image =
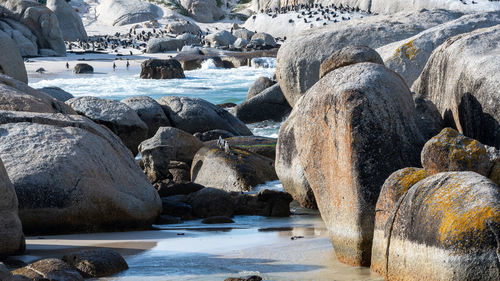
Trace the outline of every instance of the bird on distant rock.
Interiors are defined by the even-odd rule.
[[[69,63],[67,61],[66,66],[66,68],[69,69]]]
[[[113,63],[113,70],[117,69],[116,68],[116,65],[114,61]]]
[[[230,153],[231,151],[231,149],[229,143],[230,142],[224,141],[224,149],[225,153]]]

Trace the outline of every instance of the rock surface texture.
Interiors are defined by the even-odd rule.
[[[165,127],[170,126],[170,122],[164,112],[160,104],[155,100],[147,96],[133,96],[120,101],[125,104],[136,112],[141,119],[141,120],[145,122],[148,127],[148,138],[152,138],[160,127]]]
[[[96,97],[78,97],[66,101],[76,112],[89,118],[95,122],[104,125],[116,134],[130,150],[136,156],[138,152],[138,145],[147,138],[148,127],[139,117],[135,111],[123,103],[117,101],[98,98]]]
[[[25,83],[28,83],[27,73],[25,68],[23,59],[15,43],[6,33],[0,32],[0,53],[2,54],[0,57],[0,74],[7,75]]]
[[[407,38],[433,26],[455,19],[462,15],[461,13],[440,10],[434,11],[425,11],[395,14],[388,16],[382,15],[369,17],[357,20],[351,20],[347,23],[335,24],[305,32],[285,42],[278,51],[276,73],[278,82],[289,104],[293,107],[299,98],[313,85],[319,80],[320,65],[323,61],[341,48],[351,45],[361,45],[375,48]]]
[[[211,23],[219,20],[223,17],[225,13],[218,5],[219,1],[213,0],[180,0],[180,4],[186,9],[190,16],[198,22],[205,23]],[[222,3],[222,1],[219,2]]]
[[[64,40],[69,41],[78,41],[76,40],[86,41],[88,37],[82,22],[81,18],[71,5],[65,0],[47,0],[46,6],[53,11],[57,17],[62,34]]]
[[[500,58],[500,24],[493,27],[479,29],[469,33],[465,33],[451,38],[434,50],[420,76],[411,87],[414,92],[433,102],[443,117],[445,125],[457,128],[460,133],[477,140],[484,144],[500,148],[500,66],[497,62]]]
[[[82,116],[56,114],[0,111],[0,154],[16,191],[19,202],[19,214],[25,232],[33,234],[46,233],[61,233],[115,230],[150,227],[161,211],[161,201],[156,191],[132,157],[129,150],[124,146],[118,137],[105,128]]]
[[[305,175],[315,195],[320,213],[328,228],[335,252],[340,261],[354,265],[369,265],[375,215],[375,206],[382,184],[389,175],[398,169],[419,164],[419,152],[425,142],[417,126],[416,115],[411,95],[406,84],[399,76],[382,65],[371,63],[360,63],[336,69],[317,82],[296,105],[289,118],[293,120],[293,138],[288,136],[288,141],[295,140],[296,146]]]
[[[156,20],[162,15],[162,10],[157,6],[146,1],[134,0],[104,0],[99,3],[96,10],[99,15],[99,20],[110,26],[120,26],[124,25]]]

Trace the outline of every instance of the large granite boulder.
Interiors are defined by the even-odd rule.
[[[13,19],[7,18],[3,18],[0,22],[0,30],[12,39],[17,47],[22,57],[31,56],[39,56],[38,48],[37,39],[35,35],[24,25],[17,21]]]
[[[246,99],[247,101],[253,97],[257,95],[266,89],[277,83],[266,77],[258,77],[252,84],[249,89],[247,93]]]
[[[55,99],[60,101],[65,102],[70,99],[74,98],[74,96],[58,87],[45,87],[38,89],[39,90]]]
[[[192,211],[194,216],[201,218],[205,218],[215,216],[221,216],[232,217],[234,213],[234,200],[228,192],[215,188],[207,187],[196,192],[192,193],[188,196],[188,202],[192,207]]]
[[[23,276],[29,278],[29,280],[53,280],[76,281],[84,281],[84,279],[78,271],[72,266],[68,264],[62,260],[54,258],[49,258],[37,261],[26,266],[12,271],[14,277],[19,276]]]
[[[477,140],[484,144],[500,148],[500,66],[497,62],[500,58],[500,47],[497,43],[500,39],[500,24],[493,27],[480,29],[469,33],[465,33],[451,38],[434,50],[420,76],[411,87],[414,92],[433,102],[443,117],[446,125],[457,128],[460,133]]]
[[[202,147],[196,154],[193,160],[191,168],[191,178],[193,182],[206,186],[213,187],[227,191],[247,191],[259,184],[278,179],[274,170],[274,160],[249,151],[234,147],[228,152],[218,148],[208,147]]]
[[[41,91],[32,88],[26,84],[8,76],[0,74],[0,110],[19,111],[54,113],[75,114],[77,113],[64,103],[55,99]]]
[[[181,79],[185,78],[184,72],[180,62],[175,59],[149,59],[141,62],[141,69],[140,78],[145,79]]]
[[[28,83],[27,73],[25,68],[23,59],[15,43],[7,34],[0,31],[0,53],[2,54],[0,57],[0,74],[7,75],[25,83]]]
[[[0,202],[0,256],[5,256],[13,254],[18,254],[24,252],[25,246],[25,240],[20,219],[18,215],[18,200],[13,186],[8,176],[2,161],[0,159],[0,195],[1,193]]]
[[[445,172],[433,175],[419,181],[403,194],[393,208],[389,209],[389,217],[384,227],[376,231],[381,232],[373,243],[379,247],[376,263],[380,272],[386,280],[500,280],[500,267],[498,261],[498,250],[500,231],[500,188],[485,177],[473,172]],[[384,219],[376,225],[382,226]]]
[[[202,133],[208,131],[218,129],[224,130],[232,133],[236,135],[241,135],[245,136],[252,135],[251,131],[246,127],[244,123],[239,120],[225,110],[202,99],[198,98],[194,98],[174,96],[166,96],[157,101],[162,105],[162,106],[170,121],[172,126],[193,134],[198,132]]]
[[[96,11],[98,15],[98,19],[109,26],[118,26],[156,20],[163,15],[161,8],[155,5],[145,1],[135,0],[102,0],[96,8]]]
[[[178,20],[171,21],[167,22],[164,26],[164,28],[168,33],[177,34],[183,34],[188,33],[193,34],[197,34],[201,33],[201,31],[200,27],[193,22],[185,20],[180,19]]]
[[[389,16],[381,15],[352,20],[338,24],[334,24],[304,32],[300,35],[286,41],[278,51],[276,75],[282,90],[289,103],[293,107],[299,98],[313,85],[319,80],[320,63],[338,50],[349,45],[361,45],[375,48],[407,38],[433,26],[455,19],[462,15],[461,13],[440,10],[430,11],[425,10],[417,12],[393,14]]]
[[[18,21],[29,29],[36,37],[39,50],[44,49],[51,49],[56,56],[65,56],[66,50],[62,34],[57,17],[51,10],[44,5],[34,1],[29,1],[25,0],[21,1],[13,0],[1,0],[0,5],[7,10],[5,12],[8,17]]]
[[[377,49],[381,55],[387,67],[393,70],[402,76],[410,87],[416,79],[417,79],[424,68],[431,54],[435,49],[449,38],[461,34],[470,32],[474,30],[495,25],[500,24],[500,11],[494,12],[480,13],[465,15],[455,20],[450,21],[428,29],[416,35],[406,39],[386,45]]]
[[[250,41],[255,33],[255,32],[248,30],[244,28],[240,28],[242,29],[237,29],[233,31],[233,35],[238,38],[245,39],[246,41]]]
[[[67,254],[63,256],[62,260],[76,268],[81,275],[86,278],[96,278],[108,276],[122,271],[128,269],[128,265],[124,258],[116,251],[108,248],[100,248],[96,249],[83,250]]]
[[[94,97],[78,97],[66,101],[77,113],[85,116],[97,123],[106,126],[117,135],[135,156],[138,152],[138,145],[147,138],[148,127],[140,118],[135,111],[123,103],[118,101],[105,99]]]
[[[329,231],[331,240],[339,261],[354,265],[369,265],[375,215],[375,206],[382,184],[391,173],[401,168],[419,164],[419,154],[424,142],[417,125],[416,114],[411,94],[406,84],[401,77],[382,65],[371,63],[359,63],[336,69],[325,76],[308,91],[295,106],[290,117],[294,119],[293,136],[305,175],[315,195],[319,209]]]
[[[387,14],[404,11],[418,11],[422,9],[435,9],[456,10],[470,13],[474,12],[495,11],[499,9],[498,5],[495,5],[494,1],[482,2],[479,6],[476,1],[470,3],[466,2],[458,3],[455,1],[445,1],[423,0],[414,0],[410,2],[402,0],[393,0],[389,1],[385,0],[374,0],[369,2],[370,4],[370,11],[374,13]],[[346,0],[349,1],[357,1],[355,0]]]
[[[294,126],[296,118],[291,115],[283,124],[280,128],[276,148],[275,170],[284,190],[288,193],[301,205],[307,208],[317,208],[316,200],[313,192],[305,175],[304,169],[301,163],[297,148],[296,140],[294,134]]]
[[[394,208],[398,206],[400,198],[405,196],[406,192],[415,184],[429,176],[425,169],[410,167],[398,170],[389,176],[385,181],[381,189],[379,197],[376,206],[376,211],[371,258],[371,263],[370,268],[385,277],[386,269],[385,267],[387,263],[386,259],[387,255],[386,254],[388,243],[391,238],[384,234],[386,227],[391,225],[393,217],[391,217]]]
[[[179,39],[175,38],[170,38],[166,37],[168,38],[155,38],[148,41],[146,48],[146,52],[149,53],[161,53],[171,51],[179,51],[185,45],[183,41]]]
[[[324,60],[320,65],[319,78],[320,79],[327,74],[332,71],[338,68],[357,63],[365,62],[369,62],[376,63],[384,65],[383,61],[379,54],[374,50],[368,47],[364,46],[347,46],[335,52],[329,57]]]
[[[178,161],[187,163],[191,163],[196,153],[204,145],[199,139],[188,133],[179,129],[171,127],[161,127],[153,137],[142,142],[139,147],[139,151],[148,150],[153,150],[157,147],[167,146],[171,147],[170,154],[163,156],[173,161]]]
[[[170,122],[164,112],[160,104],[155,100],[147,96],[134,96],[125,99],[121,101],[136,112],[141,119],[141,120],[145,122],[148,127],[148,139],[154,136],[160,127],[165,127],[170,126]]]
[[[190,17],[191,17],[198,22],[205,23],[211,23],[220,20],[225,14],[225,13],[218,4],[219,2],[222,3],[222,1],[210,0],[180,0],[180,4],[186,9]]]
[[[80,17],[73,7],[65,0],[47,0],[46,6],[54,12],[57,17],[64,41],[69,41],[78,41],[76,40],[84,41],[88,39],[88,37]]]
[[[66,233],[82,231],[103,231],[150,227],[161,211],[161,202],[157,193],[119,138],[106,128],[99,125],[82,116],[57,114],[0,111],[0,156],[4,161],[5,167],[16,190],[19,202],[19,214],[25,233],[33,234],[44,233]]]
[[[224,46],[228,46],[233,44],[236,40],[236,37],[229,32],[225,30],[223,30],[211,34],[206,36],[205,39],[212,47]]]
[[[442,172],[453,171],[473,171],[487,177],[490,172],[491,166],[487,150],[484,145],[476,140],[466,137],[455,130],[450,128],[445,128],[437,135],[427,141],[422,150],[421,155],[421,159],[422,165],[430,175]]]
[[[261,41],[263,46],[264,45],[272,47],[276,46],[276,42],[274,37],[267,33],[262,32],[258,32],[258,33],[253,34],[250,40],[251,43],[257,42]]]
[[[280,84],[275,84],[248,100],[234,107],[231,111],[237,118],[245,123],[253,123],[267,120],[280,121],[284,119],[290,112],[291,108],[284,96],[279,85]]]

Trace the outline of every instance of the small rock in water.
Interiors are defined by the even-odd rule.
[[[261,281],[262,279],[262,277],[255,275],[251,275],[253,276],[236,277],[230,277],[225,279],[224,281]]]
[[[304,238],[304,236],[293,236],[292,235],[291,240],[296,240],[302,238]]]

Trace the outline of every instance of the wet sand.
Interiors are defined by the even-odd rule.
[[[296,215],[289,218],[270,218],[251,216],[236,216],[234,224],[204,225],[198,220],[176,225],[155,226],[160,230],[112,233],[82,234],[53,236],[27,237],[27,248],[26,255],[17,258],[27,262],[46,257],[60,257],[66,253],[79,249],[97,247],[107,247],[115,249],[123,255],[131,268],[112,277],[99,279],[105,280],[223,280],[230,276],[242,276],[250,274],[258,274],[266,280],[382,280],[378,275],[372,272],[368,268],[352,267],[340,263],[336,258],[328,237],[326,228],[318,215]]]

